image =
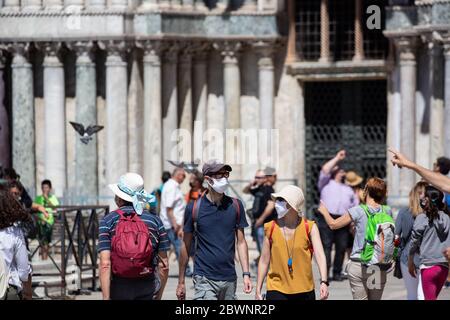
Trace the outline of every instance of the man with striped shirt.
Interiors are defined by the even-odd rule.
[[[154,201],[154,196],[146,193],[144,189],[144,185],[142,177],[134,173],[127,173],[121,177],[119,183],[108,185],[115,195],[115,202],[118,208],[105,216],[100,223],[98,249],[100,257],[100,279],[103,299],[108,300],[145,300],[160,299],[162,295],[168,276],[168,263],[167,252],[170,248],[170,244],[164,227],[160,218],[155,214],[143,209],[143,204]],[[132,217],[136,214],[143,221],[148,228],[152,250],[151,265],[147,267],[152,271],[148,276],[135,278],[121,277],[113,274],[112,269],[111,260],[112,240],[115,234],[117,226],[121,217],[121,213],[124,217]]]

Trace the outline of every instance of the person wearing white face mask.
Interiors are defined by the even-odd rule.
[[[248,294],[252,291],[249,269],[248,248],[243,229],[249,226],[246,220],[244,208],[241,202],[224,194],[228,186],[228,178],[232,168],[228,165],[213,160],[203,164],[202,173],[208,188],[200,198],[189,204],[186,208],[184,220],[184,242],[182,246],[179,265],[179,280],[176,294],[179,300],[186,300],[185,273],[192,241],[194,241],[194,268],[193,279],[195,292],[193,300],[232,300],[236,299],[237,278],[234,258],[236,245],[243,273],[244,292]]]
[[[263,297],[261,293],[264,280],[267,274],[267,300],[315,300],[315,289],[312,268],[312,257],[315,257],[321,277],[319,293],[321,301],[328,298],[328,287],[326,259],[318,228],[314,222],[303,218],[301,208],[304,202],[303,190],[296,186],[290,185],[285,187],[278,193],[273,193],[272,198],[275,202],[275,207],[278,219],[264,224],[265,236],[262,251],[258,267],[258,275],[256,289],[256,299],[260,301]]]

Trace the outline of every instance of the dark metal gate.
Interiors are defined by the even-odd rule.
[[[308,212],[319,204],[319,192],[317,186],[317,181],[321,167],[327,160],[332,158],[341,149],[346,149],[348,158],[341,165],[347,170],[353,170],[366,179],[373,176],[385,178],[386,172],[386,148],[387,94],[386,81],[382,80],[372,81],[318,82],[305,82],[306,153],[306,201]]]

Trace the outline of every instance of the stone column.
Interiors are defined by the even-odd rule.
[[[65,196],[67,179],[66,172],[66,136],[65,129],[66,125],[65,112],[65,98],[64,69],[59,57],[60,43],[49,43],[44,46],[45,56],[43,64],[44,68],[44,90],[45,112],[45,176],[52,181],[55,194],[59,197]]]
[[[162,81],[163,85],[162,98],[163,112],[162,116],[163,144],[163,166],[164,170],[170,170],[170,164],[165,160],[178,160],[178,156],[176,150],[177,143],[175,134],[178,127],[178,111],[177,76],[178,45],[176,44],[171,44],[168,50],[165,51],[164,55]]]
[[[194,117],[193,140],[194,145],[193,156],[193,160],[202,159],[203,155],[203,133],[207,128],[207,101],[208,89],[207,78],[208,48],[209,46],[206,42],[198,46],[194,54],[193,67],[193,113]]]
[[[415,160],[415,129],[416,79],[416,67],[415,38],[401,38],[396,42],[400,52],[400,79],[401,83],[400,87],[402,112],[401,117],[401,151],[405,156],[413,161]],[[416,180],[414,171],[410,170],[401,170],[400,175],[400,196],[407,197]]]
[[[355,28],[354,41],[354,50],[355,50],[353,58],[354,61],[360,61],[364,59],[364,42],[363,38],[362,17],[362,0],[355,0],[355,20],[354,24]]]
[[[224,85],[225,115],[225,127],[226,133],[224,141],[225,141],[225,161],[233,166],[233,174],[231,179],[235,180],[241,178],[240,162],[241,154],[239,136],[236,141],[234,138],[229,136],[227,130],[240,129],[240,96],[241,94],[239,62],[238,57],[241,46],[241,42],[225,42],[218,45],[223,57],[224,75],[223,81]]]
[[[19,11],[20,9],[20,0],[3,0],[3,4],[2,11],[6,12],[15,11]]]
[[[91,125],[97,125],[97,110],[96,101],[97,97],[96,86],[96,68],[93,55],[93,43],[76,43],[74,47],[77,53],[76,68],[76,122],[81,124],[86,128]],[[80,199],[80,203],[89,204],[93,204],[97,203],[98,190],[97,171],[97,134],[94,134],[88,144],[83,144],[77,135],[75,156],[76,162],[75,166],[76,178],[76,194]]]
[[[188,47],[181,51],[179,56],[178,73],[178,95],[179,121],[179,127],[182,133],[180,137],[178,146],[179,160],[187,162],[192,161],[192,148],[193,117],[192,96],[192,74],[191,70],[192,64],[192,48],[187,44]]]
[[[10,142],[10,131],[9,118],[8,113],[4,104],[5,92],[6,88],[3,77],[6,59],[1,49],[0,50],[0,167],[11,167]]]
[[[272,146],[270,138],[271,131],[274,126],[274,79],[273,50],[274,43],[266,43],[260,42],[255,45],[259,54],[258,61],[259,87],[260,119],[259,117],[260,128],[264,134],[259,136],[259,156],[260,166],[274,165],[267,162],[270,159],[263,159],[270,155]]]
[[[128,121],[127,102],[127,65],[125,57],[126,55],[126,44],[122,41],[112,41],[106,44],[107,55],[106,64],[106,121],[105,125],[106,133],[106,177],[107,183],[116,183],[121,175],[125,174],[128,170],[128,130],[127,125]]]
[[[444,144],[445,152],[446,157],[450,158],[450,37],[446,43],[444,47],[445,57],[445,79],[444,83],[445,91],[445,95],[444,99],[445,103],[445,114],[444,118],[445,138]]]
[[[104,10],[106,6],[106,0],[85,0],[87,1],[86,8],[88,10]]]
[[[330,62],[330,43],[329,28],[330,30],[329,19],[328,0],[321,0],[320,9],[320,19],[321,21],[320,28],[321,50],[319,62]]]
[[[47,10],[59,11],[63,9],[64,5],[64,0],[42,0],[43,2],[44,9]]]
[[[110,8],[112,9],[119,10],[124,10],[126,9],[128,5],[127,0],[111,0],[110,4]]]
[[[297,58],[296,47],[296,35],[295,16],[296,12],[295,11],[295,0],[287,0],[287,8],[289,20],[289,24],[288,39],[287,49],[286,62],[290,63],[294,62]]]
[[[16,44],[10,47],[13,54],[12,67],[12,128],[11,132],[12,136],[12,165],[21,176],[21,180],[23,184],[32,195],[34,192],[36,183],[35,143],[34,110],[34,100],[33,73],[32,66],[28,60],[28,50],[29,48],[27,44]]]
[[[430,67],[430,92],[430,137],[430,166],[439,157],[444,154],[444,141],[445,137],[444,122],[445,115],[444,104],[444,74],[443,65],[444,67],[443,50],[442,45],[436,42],[432,42],[429,51]]]
[[[161,92],[162,88],[161,67],[161,53],[162,43],[155,41],[149,41],[144,44],[144,126],[144,179],[147,191],[159,185],[162,171],[162,105]]]
[[[22,10],[25,11],[36,11],[41,9],[42,7],[42,1],[40,0],[23,0],[22,3]]]

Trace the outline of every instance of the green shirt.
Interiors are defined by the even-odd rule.
[[[52,195],[49,195],[48,200],[45,199],[43,195],[41,195],[36,197],[34,202],[40,205],[44,206],[44,207],[48,213],[48,217],[46,218],[43,213],[38,213],[38,217],[40,220],[45,222],[53,226],[54,222],[53,209],[49,206],[58,206],[59,202],[56,196]]]

